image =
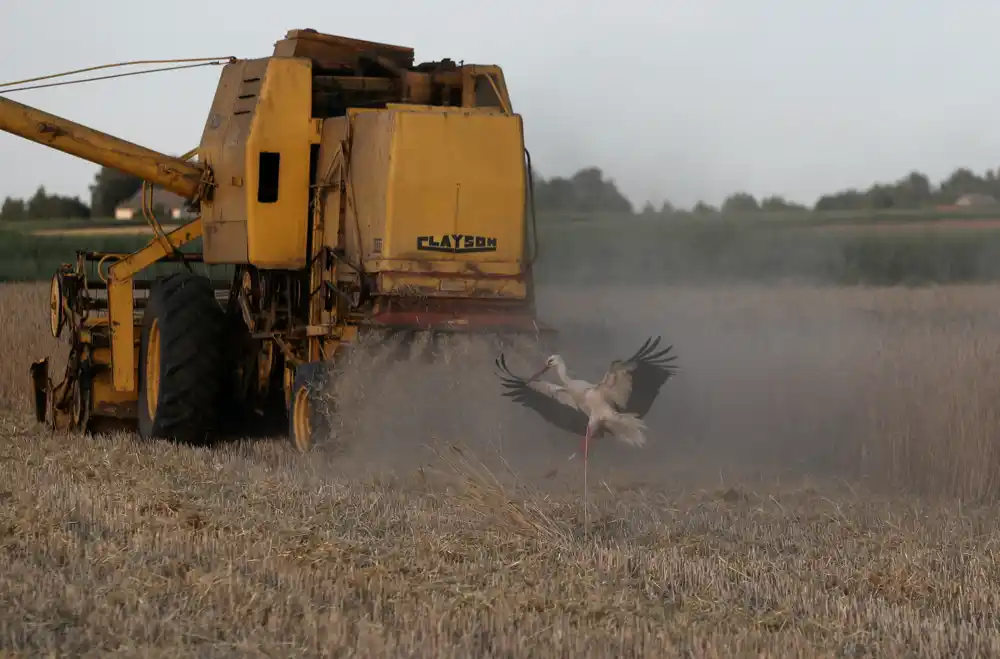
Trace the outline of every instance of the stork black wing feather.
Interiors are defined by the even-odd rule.
[[[655,340],[650,337],[635,354],[624,362],[624,366],[630,371],[632,384],[631,391],[623,412],[635,414],[642,418],[648,413],[663,384],[677,372],[673,363],[677,356],[670,353],[674,346],[670,345],[657,351],[661,338],[656,336]]]
[[[579,409],[532,387],[528,381],[513,374],[507,366],[502,352],[495,362],[497,366],[502,372],[499,377],[503,386],[507,389],[503,395],[535,411],[550,423],[570,433],[581,435],[585,433],[589,417]]]

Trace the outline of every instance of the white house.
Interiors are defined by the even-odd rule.
[[[151,208],[152,207],[158,220],[170,219],[177,220],[189,218],[192,214],[185,209],[185,201],[181,196],[159,187],[153,187]],[[143,190],[141,189],[130,198],[122,202],[115,208],[114,217],[118,220],[129,220],[143,217],[142,212]]]
[[[971,193],[960,196],[955,202],[955,205],[961,207],[973,207],[992,206],[997,204],[997,200],[992,195],[979,193]]]

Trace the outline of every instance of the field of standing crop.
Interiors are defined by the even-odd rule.
[[[315,656],[812,657],[995,656],[1000,650],[1000,505],[997,498],[1000,469],[1000,288],[852,289],[793,286],[617,287],[547,287],[540,291],[542,314],[565,331],[564,357],[582,378],[597,379],[610,356],[625,356],[650,333],[662,333],[676,348],[682,370],[649,418],[651,442],[644,450],[598,441],[591,460],[588,525],[584,523],[580,460],[566,461],[580,439],[561,435],[501,397],[490,374],[494,350],[478,342],[455,342],[436,364],[369,372],[364,358],[353,359],[336,391],[342,410],[336,437],[314,454],[299,457],[281,440],[238,443],[210,449],[141,442],[128,435],[84,438],[50,435],[31,423],[26,392],[29,361],[54,349],[48,334],[46,285],[11,284],[0,287],[0,352],[0,654],[6,656]]]

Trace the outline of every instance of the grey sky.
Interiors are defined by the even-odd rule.
[[[183,0],[146,5],[132,1],[7,0],[0,21],[0,82],[122,60],[220,56],[264,57],[288,29],[303,28],[414,47],[418,61],[444,58],[504,66],[515,109],[525,117],[527,143],[539,173],[568,175],[584,165],[599,165],[637,203],[666,198],[687,206],[701,198],[717,204],[725,194],[741,188],[757,195],[775,194],[810,203],[822,192],[897,178],[916,167],[937,181],[959,165],[979,170],[1000,165],[1000,82],[995,69],[1000,51],[995,36],[1000,19],[1000,3],[983,0],[838,1],[746,0],[544,0],[483,3],[455,0],[344,2],[242,0],[238,3]],[[196,146],[220,69],[214,67],[10,94],[11,98],[159,150],[180,153]],[[7,134],[0,134],[0,195],[29,196],[40,183],[55,192],[88,196],[96,166]]]

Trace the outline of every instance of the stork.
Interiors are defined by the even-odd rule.
[[[563,358],[558,354],[548,357],[544,367],[527,379],[516,376],[508,368],[502,352],[495,363],[502,372],[500,379],[507,390],[503,395],[534,410],[551,423],[569,432],[583,436],[582,449],[585,466],[588,458],[590,440],[599,438],[607,431],[624,444],[642,447],[646,442],[644,417],[649,411],[663,384],[676,373],[673,363],[677,356],[670,354],[672,345],[657,351],[660,340],[648,338],[636,353],[626,360],[614,360],[600,382],[595,385],[587,381],[570,378]],[[562,385],[538,379],[553,367],[561,381]]]

